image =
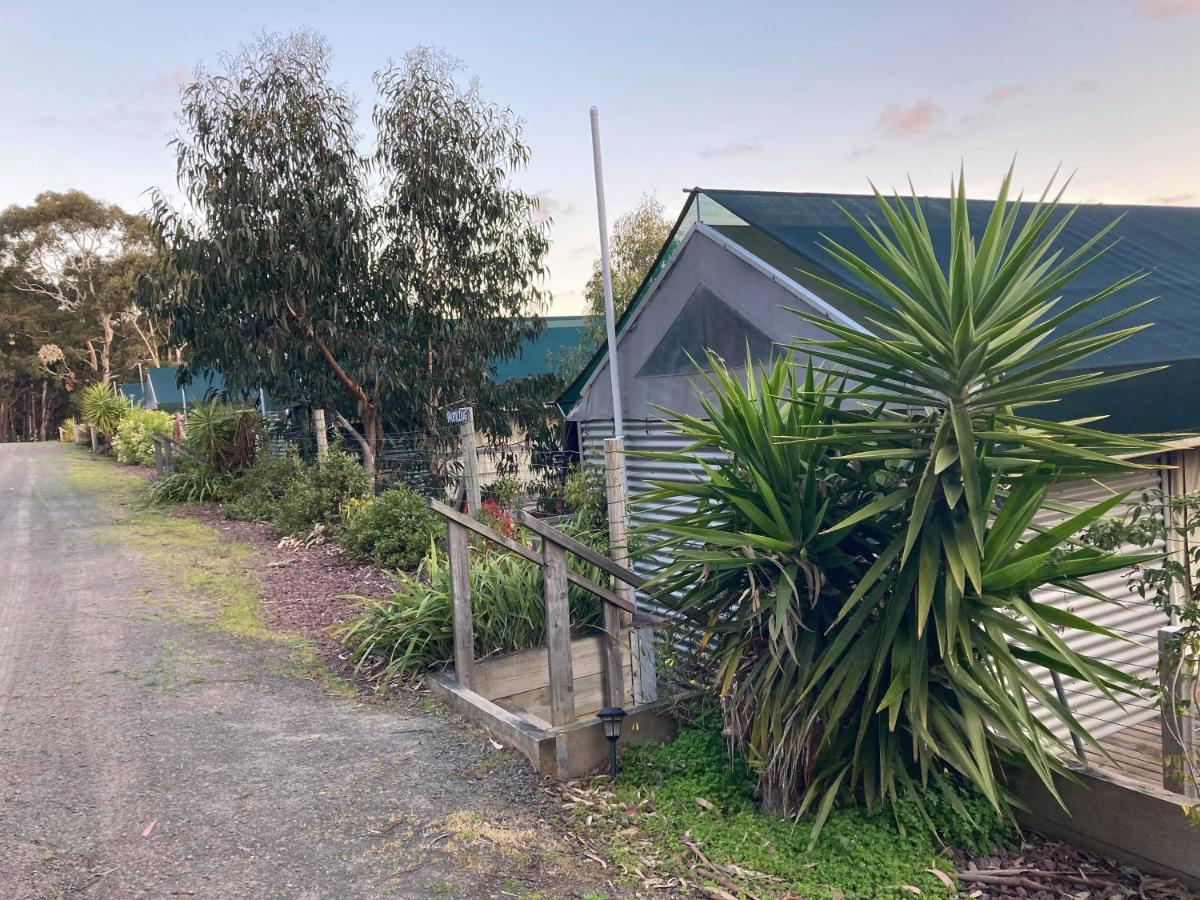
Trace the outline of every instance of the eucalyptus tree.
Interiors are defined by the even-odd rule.
[[[542,328],[539,312],[546,236],[530,197],[511,187],[508,179],[529,157],[513,113],[484,102],[475,84],[460,88],[452,62],[429,50],[417,50],[401,65],[377,73],[376,146],[371,156],[360,155],[356,104],[344,88],[330,84],[330,51],[323,38],[304,33],[259,39],[213,72],[201,71],[183,93],[183,133],[175,139],[178,173],[188,206],[176,211],[160,193],[154,199],[153,219],[175,289],[161,292],[158,309],[173,321],[173,339],[187,343],[191,368],[220,370],[233,387],[263,387],[280,396],[322,402],[348,412],[339,421],[358,438],[367,469],[373,469],[385,425],[430,430],[444,406],[484,396],[493,359],[516,353],[522,341]]]
[[[379,96],[374,115],[378,143],[372,161],[382,189],[376,220],[380,245],[379,276],[407,320],[408,390],[397,399],[396,417],[431,432],[441,411],[449,404],[480,401],[494,394],[488,377],[496,360],[516,355],[525,340],[536,336],[545,325],[539,315],[548,298],[541,286],[548,243],[547,224],[539,218],[536,199],[511,185],[511,174],[527,165],[530,154],[520,121],[512,111],[484,100],[475,79],[462,87],[457,80],[458,64],[442,52],[421,46],[408,55],[403,65],[389,67],[375,75]]]
[[[78,326],[47,337],[47,352],[42,355],[57,376],[73,381],[79,376],[109,385],[129,363],[120,352],[122,324],[132,321],[145,322],[134,302],[134,292],[126,273],[145,265],[148,249],[144,219],[76,190],[65,192],[42,192],[29,206],[11,206],[0,215],[0,255],[11,271],[10,287],[53,306],[75,320]]]
[[[178,211],[160,191],[153,196],[151,219],[162,254],[162,285],[173,289],[156,291],[156,309],[172,321],[172,340],[189,345],[189,369],[221,371],[231,388],[265,388],[283,397],[337,398],[356,404],[366,466],[372,468],[380,430],[379,409],[382,392],[401,386],[403,341],[396,339],[392,293],[375,289],[371,259],[371,216],[364,165],[357,148],[355,103],[346,91],[328,82],[329,49],[323,39],[305,32],[283,37],[266,36],[223,61],[216,71],[199,70],[182,92],[182,132],[174,138],[178,179],[187,203]]]

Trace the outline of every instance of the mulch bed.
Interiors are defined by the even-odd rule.
[[[1020,846],[989,857],[978,857],[956,851],[955,860],[958,867],[960,887],[963,896],[985,898],[1027,898],[1031,900],[1059,900],[1063,898],[1145,898],[1149,900],[1173,900],[1198,897],[1175,881],[1145,874],[1134,868],[1122,866],[1074,846],[1026,831]]]
[[[268,561],[259,571],[264,617],[270,627],[312,639],[323,662],[335,673],[349,674],[344,647],[330,633],[330,627],[355,616],[358,603],[348,595],[383,598],[394,590],[394,582],[388,574],[374,566],[361,564],[346,557],[335,544],[328,543],[307,547],[279,547],[279,540],[266,524],[229,520],[215,505],[189,506],[174,509],[176,515],[198,519],[225,535],[229,541],[251,545]]]

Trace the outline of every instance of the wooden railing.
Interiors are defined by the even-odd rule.
[[[453,615],[455,678],[462,687],[470,689],[475,662],[470,583],[469,533],[477,534],[542,568],[543,594],[546,611],[546,641],[549,675],[549,703],[552,726],[571,724],[576,720],[568,585],[575,585],[600,598],[604,610],[603,667],[606,706],[624,706],[622,636],[625,626],[640,624],[635,602],[626,594],[601,586],[567,567],[567,554],[573,554],[634,589],[646,584],[643,577],[527,513],[517,513],[518,522],[542,540],[540,550],[525,545],[436,500],[428,500],[428,506],[447,520]]]
[[[175,467],[175,454],[190,458],[196,458],[181,444],[168,435],[152,434],[156,472],[160,477],[174,473]]]

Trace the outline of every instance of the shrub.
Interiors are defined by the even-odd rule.
[[[448,558],[433,545],[415,575],[400,574],[396,592],[387,599],[364,599],[362,613],[341,627],[339,634],[350,650],[357,668],[379,664],[383,667],[381,684],[422,674],[431,667],[451,661],[453,654],[452,607]],[[540,568],[515,554],[496,550],[472,549],[470,579],[474,616],[475,653],[477,658],[532,647],[545,642],[545,609]],[[569,589],[572,626],[578,631],[589,632],[600,626],[600,600],[573,584]],[[606,576],[600,570],[569,555],[567,564],[574,571],[600,584]],[[575,532],[576,539],[584,540],[586,536]]]
[[[296,482],[300,481],[305,475],[305,467],[295,452],[290,450],[282,456],[275,456],[265,452],[258,455],[250,466],[241,473],[231,485],[223,508],[227,516],[234,519],[271,522],[276,516],[279,503]]]
[[[387,568],[410,570],[416,568],[428,551],[431,543],[439,539],[446,532],[439,516],[428,508],[423,498],[408,486],[390,488],[375,498],[350,499],[342,506],[342,520],[338,532],[338,542],[352,555]]]
[[[350,500],[368,496],[371,489],[371,479],[354,456],[339,450],[332,450],[326,458],[316,465],[306,466],[302,477],[292,482],[277,504],[272,521],[276,531],[282,535],[306,533],[318,522],[331,527],[339,524],[343,505]]]
[[[515,510],[521,502],[524,492],[521,482],[512,475],[503,475],[482,490],[483,497],[492,501],[504,510]]]
[[[233,478],[230,474],[215,472],[200,464],[192,462],[182,462],[177,460],[177,468],[174,473],[157,480],[150,486],[146,496],[147,502],[157,504],[190,502],[197,503],[218,501],[222,498],[232,482]]]
[[[80,400],[81,415],[85,422],[95,427],[102,434],[109,437],[115,434],[118,427],[130,408],[128,402],[114,387],[101,384],[93,384],[83,390]]]
[[[580,465],[572,470],[566,480],[563,490],[563,496],[569,511],[587,531],[607,531],[608,527],[606,494],[603,468],[591,465]]]
[[[217,401],[208,401],[194,405],[188,414],[185,442],[188,449],[213,471],[229,473],[243,470],[252,463],[261,443],[261,420],[256,410],[239,408]]]
[[[75,442],[75,434],[74,430],[76,423],[74,417],[68,417],[60,424],[60,433],[61,439],[65,442],[71,443]]]
[[[171,435],[172,419],[167,413],[155,410],[148,410],[138,407],[131,407],[119,425],[113,439],[113,447],[118,461],[130,465],[149,466],[154,464],[153,435]]]

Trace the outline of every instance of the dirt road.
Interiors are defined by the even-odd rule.
[[[596,868],[579,868],[524,762],[495,751],[481,735],[429,712],[370,702],[309,677],[288,641],[258,639],[221,626],[223,606],[235,592],[210,565],[200,576],[188,571],[186,535],[164,544],[169,517],[132,507],[128,475],[60,445],[0,445],[0,897],[415,897],[440,896],[613,897]],[[252,551],[225,547],[232,564]]]

